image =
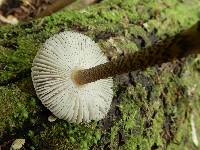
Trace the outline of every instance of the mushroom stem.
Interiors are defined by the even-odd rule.
[[[121,57],[113,61],[108,62],[104,64],[101,64],[91,68],[77,71],[74,75],[74,79],[78,85],[81,85],[96,81],[97,80],[102,79],[113,76],[118,74],[122,74],[128,72],[140,69],[142,70],[148,67],[163,63],[172,61],[176,58],[178,59],[186,56],[190,54],[193,54],[200,53],[200,21],[194,25],[190,28],[170,38],[160,42],[152,46],[148,47],[144,49],[128,55]]]

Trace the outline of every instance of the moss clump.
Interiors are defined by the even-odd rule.
[[[193,59],[189,58],[188,59],[187,63],[182,66],[174,66],[178,64],[176,62],[174,65],[164,64],[160,71],[151,72],[151,68],[144,72],[138,72],[139,76],[132,72],[133,79],[134,77],[133,85],[129,85],[124,91],[119,90],[120,104],[116,107],[119,107],[121,118],[114,123],[113,127],[111,127],[111,139],[112,147],[114,144],[114,149],[121,147],[123,149],[161,149],[165,148],[170,149],[179,149],[186,148],[191,149],[196,149],[192,141],[191,128],[191,111],[197,117],[200,111],[196,108],[200,106],[199,97],[199,72],[193,70]],[[196,121],[197,134],[199,131],[199,127],[197,127],[198,119],[196,118],[195,123]],[[179,74],[174,72],[181,68],[184,70],[179,70]],[[118,140],[120,135],[120,141]]]
[[[64,121],[60,121],[56,123],[54,123],[39,134],[34,135],[34,131],[29,131],[29,138],[32,139],[33,143],[34,144],[36,149],[63,149],[89,149],[89,147],[93,144],[97,144],[101,137],[101,132],[98,128],[97,124],[96,123],[92,123],[89,125],[79,125],[79,126],[72,124],[67,123]],[[39,145],[37,144],[40,143]]]
[[[16,138],[26,138],[25,148],[30,149],[107,149],[180,149],[184,148],[193,149],[199,149],[193,145],[191,136],[190,119],[191,113],[194,113],[197,132],[199,133],[200,129],[197,125],[200,121],[197,117],[200,115],[199,108],[200,104],[199,99],[200,95],[199,70],[199,57],[190,57],[184,60],[153,67],[149,68],[142,72],[137,71],[117,77],[115,83],[113,103],[109,114],[103,121],[86,124],[76,125],[60,120],[51,123],[47,121],[48,116],[51,114],[41,103],[36,97],[30,76],[30,69],[33,58],[42,43],[53,34],[66,30],[74,30],[85,34],[89,36],[99,43],[109,58],[114,58],[124,54],[138,50],[155,42],[156,39],[161,39],[176,33],[185,28],[195,23],[198,19],[200,2],[197,0],[186,1],[172,0],[149,1],[143,0],[105,0],[98,4],[79,11],[65,10],[48,17],[31,22],[21,24],[14,27],[10,26],[0,27],[0,120],[0,144],[4,148],[8,148]]]
[[[4,87],[0,87],[0,98],[1,96],[0,103],[0,110],[1,108],[0,118],[1,122],[0,123],[0,131],[2,132],[4,128],[5,127],[7,126],[16,127],[16,128],[21,126],[24,121],[28,118],[29,118],[29,113],[35,109],[36,109],[35,99],[34,99],[27,95],[21,92],[19,88],[14,85],[10,85],[12,86]]]

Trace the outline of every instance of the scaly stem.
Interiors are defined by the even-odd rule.
[[[109,77],[140,69],[144,69],[148,67],[153,66],[157,64],[160,64],[174,60],[176,58],[178,59],[186,56],[190,54],[200,53],[200,21],[199,21],[189,29],[170,38],[160,42],[154,45],[141,50],[129,55],[121,57],[113,61],[108,62],[88,69],[76,71],[73,78],[79,86],[85,84]]]

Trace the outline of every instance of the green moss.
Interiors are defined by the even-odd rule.
[[[135,26],[131,27],[130,25],[128,32],[129,34],[137,38],[140,37],[143,39],[146,45],[146,46],[150,46],[151,42],[146,31],[140,26]]]
[[[30,69],[32,63],[32,59],[33,59],[39,47],[38,45],[39,45],[38,41],[35,40],[33,35],[23,35],[25,36],[20,36],[16,39],[14,39],[15,43],[9,43],[10,45],[6,45],[7,43],[2,43],[6,41],[7,41],[7,38],[4,39],[6,40],[1,43],[7,47],[12,46],[13,48],[14,49],[10,49],[2,48],[0,52],[0,58],[1,62],[0,62],[3,67],[2,68],[0,76],[0,82],[3,82],[10,79],[25,71]]]
[[[162,1],[158,2],[155,0],[150,4],[151,9],[152,7],[151,12],[152,12],[154,17],[147,22],[148,27],[151,31],[154,28],[158,29],[158,36],[163,35],[163,33],[167,33],[169,35],[173,34],[181,30],[180,26],[181,27],[187,27],[191,25],[198,20],[198,17],[195,16],[199,13],[199,10],[197,9],[199,6],[200,5],[198,0],[188,1],[181,1],[183,2],[168,0],[164,2]],[[143,5],[150,6],[147,3]],[[194,4],[194,6],[192,7],[187,7],[192,5]],[[171,9],[171,7],[175,7],[175,9]],[[173,28],[168,28],[171,27]]]
[[[37,109],[37,105],[35,103],[36,100],[29,95],[26,94],[22,92],[21,91],[18,87],[14,85],[9,85],[11,86],[4,87],[0,87],[0,110],[1,108],[0,118],[1,122],[0,123],[0,130],[1,134],[3,130],[5,127],[10,127],[11,131],[14,128],[20,128],[23,124],[23,123],[27,121],[30,116],[31,118],[32,113]]]
[[[40,135],[34,135],[32,131],[28,132],[31,134],[29,134],[30,138],[33,138],[34,145],[37,145],[37,143],[42,143],[36,148],[44,149],[42,148],[59,149],[89,149],[89,147],[93,144],[97,143],[100,139],[101,135],[101,131],[98,128],[96,124],[97,123],[92,123],[89,125],[76,125],[67,123],[64,121],[60,121],[56,123],[54,123],[50,126],[52,127],[46,127],[46,130],[45,130],[40,133]]]
[[[108,57],[112,58],[124,54],[138,50],[142,47],[148,46],[157,38],[165,38],[165,35],[170,35],[174,34],[196,22],[200,18],[198,17],[200,2],[197,0],[186,1],[172,0],[154,0],[150,1],[146,0],[105,0],[98,4],[79,11],[69,10],[65,10],[48,17],[31,22],[25,23],[15,26],[9,26],[0,27],[0,118],[0,143],[9,147],[10,141],[20,137],[26,139],[25,146],[31,149],[102,149],[110,148],[115,149],[198,149],[192,142],[191,134],[190,119],[191,113],[194,113],[197,131],[199,136],[200,130],[197,124],[200,124],[198,117],[200,114],[199,110],[200,104],[199,99],[200,95],[199,70],[199,56],[195,58],[190,57],[183,62],[167,64],[150,68],[144,71],[138,71],[130,73],[126,78],[128,80],[123,83],[116,81],[114,87],[114,97],[111,111],[105,119],[99,122],[94,122],[80,125],[70,124],[65,121],[57,120],[51,124],[47,119],[50,113],[41,103],[37,98],[34,90],[30,76],[30,70],[32,61],[37,51],[42,43],[53,34],[66,30],[74,30],[86,34],[99,43]]]

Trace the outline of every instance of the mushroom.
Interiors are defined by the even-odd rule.
[[[200,22],[197,22],[196,24],[187,30],[161,42],[131,54],[121,57],[109,62],[107,60],[98,46],[88,37],[79,33],[71,32],[64,32],[55,35],[46,41],[43,47],[38,52],[33,62],[32,73],[32,78],[34,86],[35,87],[37,96],[41,99],[42,103],[58,118],[67,120],[70,122],[88,122],[92,120],[100,120],[106,115],[110,107],[113,95],[112,92],[113,81],[111,77],[115,75],[149,67],[154,65],[172,61],[186,56],[192,54],[200,53]]]
[[[107,58],[106,58],[97,44],[88,37],[82,34],[73,32],[67,31],[55,35],[47,40],[42,47],[37,53],[34,59],[32,67],[32,79],[35,90],[37,95],[42,102],[56,117],[72,122],[80,123],[81,122],[88,122],[92,120],[100,120],[106,115],[109,110],[113,96],[112,88],[113,84],[112,78],[103,79],[101,80],[83,85],[78,85],[74,80],[73,76],[77,70],[82,69],[87,69],[107,62]]]

